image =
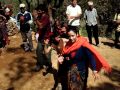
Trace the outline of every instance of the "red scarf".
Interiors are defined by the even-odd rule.
[[[69,41],[63,49],[63,54],[69,54],[74,51],[78,50],[81,46],[85,47],[90,50],[93,54],[95,58],[96,62],[97,69],[96,67],[97,71],[100,71],[103,67],[106,72],[111,72],[111,68],[104,58],[90,45],[87,41],[87,39],[84,39],[86,38],[79,36],[81,37],[78,37],[76,42],[73,44],[70,42]]]

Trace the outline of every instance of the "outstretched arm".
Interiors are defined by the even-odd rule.
[[[93,74],[93,76],[95,80],[98,79],[99,76],[97,71],[96,68],[96,61],[93,55],[90,51],[91,50],[86,49],[86,51],[88,58],[90,62],[91,67]]]

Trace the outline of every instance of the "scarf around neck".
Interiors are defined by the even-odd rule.
[[[71,43],[70,40],[63,49],[62,53],[63,55],[68,54],[69,54],[74,51],[78,50],[81,46],[86,47],[93,55],[96,61],[97,71],[99,71],[103,68],[106,72],[111,72],[111,67],[110,66],[106,61],[97,51],[98,50],[96,50],[92,47],[93,46],[89,44],[86,38],[79,36],[81,37],[77,37],[77,39],[75,43]]]

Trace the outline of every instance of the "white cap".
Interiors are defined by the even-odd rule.
[[[7,7],[5,10],[6,13],[10,11],[9,7],[8,9]]]
[[[25,4],[23,3],[19,5],[20,8],[24,8],[25,6]]]
[[[93,1],[88,1],[88,5],[93,5]]]

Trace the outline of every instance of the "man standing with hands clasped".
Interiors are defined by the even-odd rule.
[[[68,21],[69,28],[74,29],[78,30],[77,31],[77,33],[79,33],[80,21],[80,17],[82,13],[81,7],[77,4],[77,0],[71,0],[71,4],[68,6],[67,7],[66,13]]]
[[[86,28],[88,35],[89,43],[92,44],[92,33],[95,39],[95,43],[97,43],[94,45],[98,46],[99,44],[98,31],[97,18],[98,18],[97,11],[94,7],[93,5],[93,1],[88,1],[88,9],[86,9],[84,13],[84,17],[86,21]]]
[[[26,8],[25,7],[25,3],[24,5],[23,3],[19,5],[20,11],[17,15],[17,23],[20,24],[20,30],[23,42],[24,50],[26,51],[30,51],[28,50],[33,51],[34,50],[33,47],[32,37],[30,25],[31,25],[33,21],[32,22],[32,17],[31,13],[25,10]]]

